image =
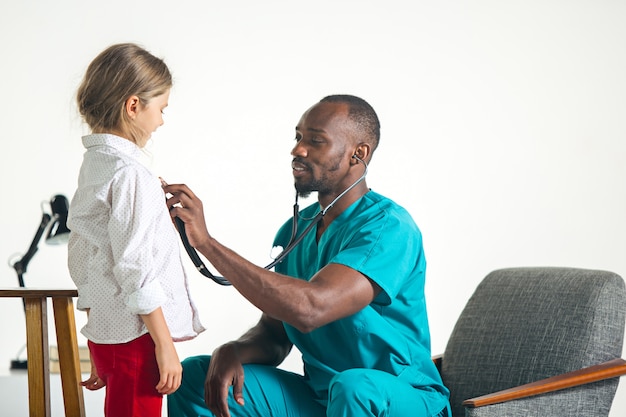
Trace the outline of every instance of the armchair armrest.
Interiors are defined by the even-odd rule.
[[[601,364],[566,373],[538,381],[490,394],[465,400],[462,405],[469,408],[485,406],[528,397],[555,391],[621,376],[626,374],[626,360],[619,358]]]

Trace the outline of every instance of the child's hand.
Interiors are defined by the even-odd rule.
[[[160,380],[155,389],[161,394],[165,395],[173,393],[180,387],[182,379],[182,367],[173,343],[170,343],[165,346],[156,346],[155,351],[160,374]]]
[[[91,365],[91,373],[90,377],[86,380],[81,382],[82,386],[89,390],[95,391],[105,386],[106,384],[98,375],[97,371],[92,360]]]
[[[182,367],[168,328],[161,308],[159,307],[150,313],[145,315],[140,315],[149,332],[155,344],[155,354],[160,376],[160,379],[155,388],[159,394],[166,395],[175,392],[181,384],[182,378]]]

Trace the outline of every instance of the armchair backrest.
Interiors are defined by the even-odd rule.
[[[461,404],[463,400],[553,376],[621,357],[626,315],[626,294],[623,278],[611,272],[570,268],[544,268],[516,268],[496,270],[488,275],[478,286],[459,317],[446,347],[441,372],[444,383],[451,390],[451,403],[454,416],[464,416],[464,410]],[[609,410],[618,384],[616,379],[606,386],[605,398],[594,399],[597,407]]]

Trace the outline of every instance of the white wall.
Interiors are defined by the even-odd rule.
[[[448,1],[234,1],[110,1],[97,3],[65,0],[50,2],[28,0],[0,3],[0,117],[2,190],[0,260],[26,250],[41,216],[40,203],[57,192],[72,196],[83,150],[79,140],[83,130],[73,102],[73,94],[90,60],[110,43],[136,41],[167,61],[176,79],[164,125],[155,135],[151,148],[154,170],[171,182],[187,182],[203,198],[212,234],[258,264],[266,264],[275,229],[290,215],[293,193],[289,154],[295,125],[303,111],[327,93],[352,93],[367,99],[380,114],[383,138],[370,169],[368,185],[407,207],[423,231],[428,262],[428,294],[434,352],[441,352],[458,314],[480,279],[492,269],[509,266],[546,265],[607,269],[626,275],[626,3],[612,0]],[[194,341],[178,345],[181,356],[209,352],[217,345],[238,335],[256,322],[259,313],[230,288],[222,288],[194,273],[192,287],[209,331]],[[25,276],[29,286],[72,286],[65,266],[66,248],[41,245]],[[4,299],[0,306],[4,338],[0,346],[0,366],[6,365],[25,341],[20,301]],[[611,416],[626,414],[626,383],[622,382]],[[16,286],[14,269],[4,264],[0,286]],[[297,356],[284,366],[297,369]]]

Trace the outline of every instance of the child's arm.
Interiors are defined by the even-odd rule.
[[[160,374],[160,380],[155,388],[161,394],[170,394],[176,391],[180,387],[182,376],[182,366],[178,357],[173,341],[160,307],[152,312],[141,317],[149,332],[155,344],[155,352]]]
[[[87,380],[81,381],[81,385],[87,389],[92,391],[100,389],[106,385],[103,380],[99,378],[96,368],[90,354],[91,370],[90,376]]]
[[[103,380],[99,376],[97,370],[94,364],[93,359],[90,352],[90,356],[91,370],[90,377],[86,380],[81,382],[81,385],[87,389],[92,391],[100,389],[106,385]],[[89,316],[90,309],[85,309],[87,316]]]

